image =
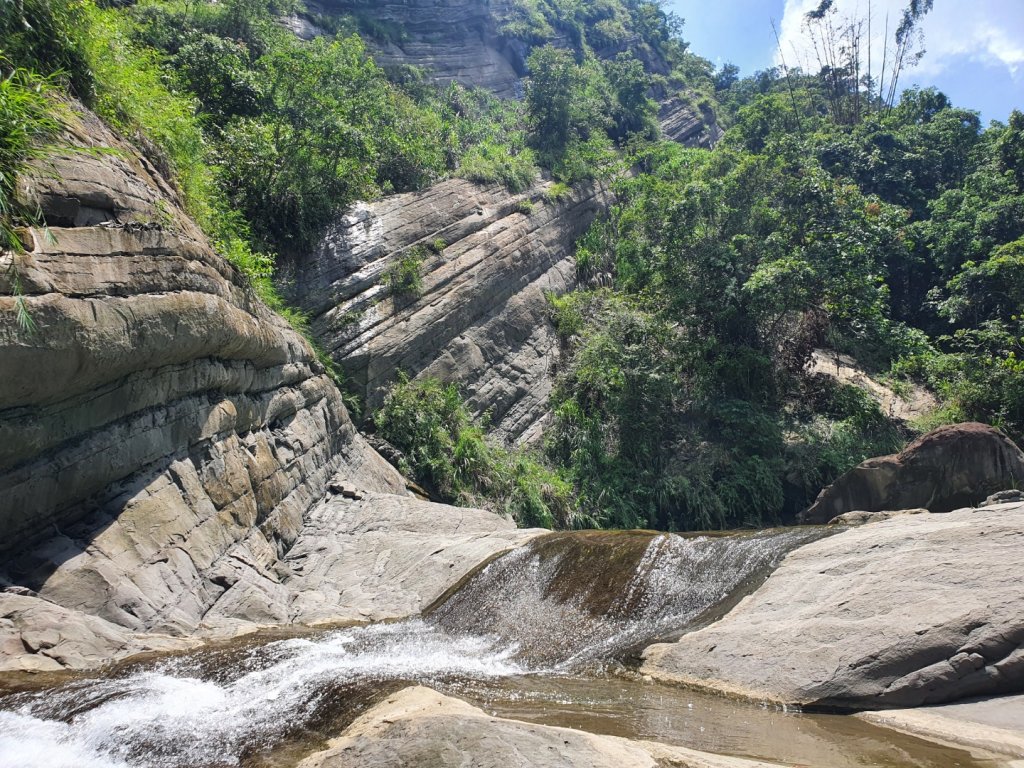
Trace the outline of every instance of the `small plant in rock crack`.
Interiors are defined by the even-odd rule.
[[[422,248],[413,248],[406,251],[384,274],[383,281],[391,296],[414,297],[421,295],[423,289],[422,266],[425,259],[425,255]]]

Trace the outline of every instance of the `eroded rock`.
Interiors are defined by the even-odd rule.
[[[100,618],[65,608],[34,596],[0,592],[0,672],[44,672],[95,667],[142,652],[180,650],[195,644],[185,639],[156,635],[143,636]]]
[[[559,202],[546,199],[550,183],[541,183],[522,195],[511,195],[501,186],[484,187],[454,178],[421,192],[389,197],[375,203],[356,205],[332,226],[314,253],[296,268],[295,283],[298,300],[314,317],[312,327],[323,345],[342,366],[371,409],[377,407],[398,370],[457,382],[477,414],[488,410],[495,433],[511,443],[538,437],[554,378],[551,368],[558,348],[554,329],[548,320],[547,292],[562,293],[576,286],[573,242],[610,203],[609,190],[597,183],[580,186]],[[387,270],[413,248],[422,258],[423,291],[416,297],[390,296],[382,278]]]
[[[964,423],[939,428],[919,438],[898,454],[868,460],[843,475],[820,494],[814,504],[799,516],[804,523],[825,523],[840,515],[857,510],[869,512],[915,508],[924,508],[937,513],[977,504],[993,492],[1024,485],[1024,453],[1008,438],[995,428],[977,423]]]
[[[845,513],[834,518],[827,523],[830,525],[860,525],[872,522],[877,522],[899,516],[903,515],[922,514],[929,514],[928,509],[918,508],[913,509],[875,512],[858,510]]]
[[[440,766],[471,765],[475,768],[658,768],[768,768],[768,763],[708,754],[680,747],[592,734],[583,731],[539,725],[494,717],[460,700],[442,695],[426,687],[413,687],[402,690],[371,709],[349,726],[341,738],[331,741],[328,749],[304,760],[299,768],[343,768],[399,766]]]
[[[682,637],[677,643],[654,645],[645,652],[644,672],[658,678],[754,698],[796,704],[859,708],[905,707],[947,702],[971,696],[1017,693],[1024,690],[1024,593],[1019,584],[1024,561],[1024,505],[1017,504],[938,515],[905,515],[840,533],[792,551],[765,583],[716,624]]]
[[[6,363],[0,382],[0,581],[12,590],[2,596],[4,664],[18,668],[87,667],[164,644],[167,638],[205,637],[300,621],[345,621],[404,616],[416,612],[484,558],[523,539],[512,522],[480,510],[457,510],[407,499],[406,481],[358,435],[335,387],[306,341],[260,302],[238,271],[218,256],[183,212],[173,191],[142,156],[79,107],[81,119],[67,131],[70,143],[115,150],[52,159],[61,176],[43,174],[22,193],[40,203],[51,224],[49,236],[37,233],[16,266],[35,332],[27,333],[12,322],[0,324],[0,354]],[[0,307],[11,317],[15,302],[7,270],[0,271]],[[332,486],[342,492],[322,503]]]

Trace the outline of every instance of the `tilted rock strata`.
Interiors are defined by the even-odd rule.
[[[215,254],[178,205],[173,192],[142,156],[85,112],[68,134],[73,143],[114,148],[115,152],[83,153],[87,163],[54,158],[52,167],[65,168],[67,183],[40,171],[40,184],[22,193],[39,202],[48,220],[81,225],[26,233],[29,248],[16,265],[34,332],[17,327],[12,284],[1,285],[0,355],[5,363],[0,388],[0,571],[0,633],[7,667],[89,666],[148,647],[165,648],[167,635],[178,637],[296,621],[300,612],[324,620],[397,616],[416,611],[483,558],[520,540],[512,523],[480,510],[436,510],[406,497],[405,480],[363,441],[307,342],[259,301],[236,270]],[[332,482],[377,495],[378,526],[387,531],[386,519],[423,515],[433,521],[434,538],[403,547],[403,532],[368,538],[387,567],[373,571],[400,578],[401,558],[433,574],[416,594],[413,584],[389,588],[385,577],[365,586],[349,606],[339,589],[323,598],[324,578],[342,580],[346,556],[366,564],[369,550],[351,546],[352,530],[376,514],[372,505],[361,513],[332,503],[317,508]],[[292,607],[296,592],[316,572],[317,608]],[[33,629],[63,624],[78,626],[36,642]],[[373,574],[346,574],[354,588]],[[342,559],[324,565],[316,554]]]
[[[846,473],[821,492],[814,504],[800,516],[804,523],[825,523],[840,515],[853,511],[872,512],[924,507],[932,512],[946,512],[957,508],[980,503],[990,494],[1010,488],[1024,487],[1024,453],[1008,438],[995,428],[980,423],[964,423],[939,428],[919,438],[898,454],[868,460]]]
[[[724,132],[717,123],[715,115],[710,109],[701,111],[695,108],[684,98],[676,96],[660,104],[658,117],[663,137],[689,147],[700,147],[710,149],[720,140]]]
[[[1019,583],[1024,561],[1024,505],[1016,504],[942,514],[901,516],[841,533],[794,550],[760,588],[715,624],[682,637],[677,643],[656,645],[646,650],[643,671],[656,677],[754,698],[797,704],[858,708],[904,707],[947,702],[971,696],[1024,692],[1024,591]]]
[[[494,0],[486,3],[475,0],[389,0],[375,2],[369,10],[366,3],[349,0],[315,0],[307,5],[308,12],[327,16],[348,13],[372,13],[373,26],[379,33],[368,30],[371,50],[375,60],[382,65],[409,65],[422,68],[440,84],[456,82],[489,90],[503,98],[521,97],[527,47],[519,41],[509,39],[501,33],[501,21],[511,4],[508,0]],[[318,30],[296,20],[290,26],[303,36],[316,35]]]
[[[334,224],[314,253],[296,268],[295,287],[300,304],[314,315],[313,330],[326,349],[338,360],[371,409],[379,405],[397,370],[458,382],[476,412],[489,411],[494,431],[510,443],[535,437],[544,416],[553,378],[550,370],[558,345],[548,317],[547,292],[562,293],[576,286],[573,243],[610,203],[609,191],[600,183],[578,186],[562,201],[549,201],[544,193],[551,186],[544,182],[523,195],[509,195],[502,186],[483,187],[455,178],[421,192],[390,197],[373,204],[359,204]],[[413,247],[425,255],[422,294],[414,297],[390,296],[383,275]]]
[[[413,687],[402,690],[366,712],[324,751],[311,756],[300,764],[300,768],[344,768],[402,766],[440,766],[471,765],[476,768],[666,768],[770,768],[768,763],[714,755],[668,745],[593,734],[577,730],[539,725],[494,717],[460,700],[442,695],[426,687]]]
[[[362,493],[359,500],[336,496],[320,502],[307,515],[287,521],[299,527],[285,553],[274,550],[257,526],[244,533],[244,526],[220,514],[195,527],[195,513],[173,503],[160,510],[133,504],[102,526],[81,530],[81,538],[57,537],[32,553],[32,560],[45,575],[37,594],[25,589],[0,594],[0,670],[85,669],[145,651],[187,648],[189,639],[234,636],[261,627],[294,624],[310,625],[394,619],[417,615],[482,562],[543,532],[517,529],[512,521],[479,509],[450,507],[391,494]]]

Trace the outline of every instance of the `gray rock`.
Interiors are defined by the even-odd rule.
[[[915,508],[924,508],[937,513],[977,504],[994,491],[1024,485],[1024,453],[1007,437],[995,428],[977,423],[964,423],[939,428],[919,438],[898,454],[868,460],[843,475],[821,493],[813,504],[799,518],[806,523],[823,523],[855,509],[870,512]]]
[[[939,514],[901,516],[841,533],[794,550],[764,584],[716,624],[681,637],[677,643],[656,645],[646,650],[643,671],[658,678],[755,698],[796,704],[859,708],[905,707],[948,702],[971,696],[1024,692],[1024,593],[1019,584],[1024,561],[1024,504]]]
[[[1007,490],[1000,491],[989,496],[978,506],[985,507],[1008,503],[1024,502],[1024,491],[1018,490]]]
[[[872,723],[921,737],[957,744],[1024,759],[1024,696],[1002,696],[961,703],[901,710],[859,713],[857,717]]]
[[[325,750],[306,758],[298,768],[340,768],[408,766],[472,766],[476,768],[630,768],[768,768],[768,763],[714,755],[683,748],[528,723],[494,717],[457,699],[444,696],[426,687],[411,687],[391,696],[365,713]]]
[[[142,636],[99,618],[64,608],[39,598],[0,592],[0,672],[44,672],[95,667],[141,652],[181,650],[195,644],[183,639],[156,635]]]
[[[20,668],[88,667],[163,644],[162,635],[184,638],[236,632],[303,619],[332,620],[409,615],[493,552],[523,539],[512,523],[483,511],[407,505],[406,480],[363,441],[308,343],[255,297],[245,280],[213,250],[181,209],[173,191],[143,157],[79,107],[80,121],[69,130],[68,140],[87,147],[112,147],[115,151],[53,159],[58,177],[41,172],[21,192],[50,218],[52,237],[28,232],[29,251],[16,264],[36,332],[28,335],[11,322],[0,324],[0,521],[0,582],[17,591],[4,594],[3,665]],[[0,309],[10,318],[15,300],[7,269],[0,269]],[[337,504],[319,505],[332,485],[343,490]],[[430,536],[408,518],[430,520]],[[362,546],[354,530],[369,528]],[[294,603],[302,590],[311,590],[301,605]]]
[[[902,515],[929,514],[928,509],[918,508],[913,509],[877,512],[871,512],[860,510],[845,513],[834,518],[827,523],[830,525],[860,525],[872,522],[877,522]]]
[[[312,328],[324,347],[340,363],[371,409],[377,406],[398,370],[458,382],[477,414],[489,410],[494,431],[510,443],[535,437],[547,412],[547,399],[554,381],[550,369],[558,348],[554,330],[548,320],[547,292],[563,293],[576,285],[573,242],[610,203],[610,193],[600,184],[582,185],[561,202],[548,202],[543,194],[550,184],[542,183],[523,195],[510,195],[500,186],[483,187],[455,178],[418,193],[393,196],[372,204],[358,204],[332,226],[314,253],[298,267],[294,279],[298,301],[314,318]],[[422,247],[429,255],[423,266],[424,292],[413,300],[389,297],[381,276],[409,247]],[[445,244],[440,253],[430,253],[439,239]],[[533,201],[533,211],[525,212],[522,201]]]
[[[658,117],[663,136],[668,139],[690,147],[712,148],[722,136],[724,132],[717,122],[716,117],[710,109],[701,111],[691,105],[689,100],[676,96],[660,104]]]
[[[387,620],[417,615],[478,565],[499,552],[510,549],[545,531],[517,529],[513,522],[484,510],[448,506],[392,495],[365,493],[358,499],[332,498],[316,506],[307,516],[295,543],[275,568],[281,576],[279,590],[267,591],[265,582],[239,579],[203,618],[205,627],[232,625],[239,620],[260,623],[293,623],[309,625]],[[264,613],[275,618],[266,622]]]
[[[383,0],[372,5],[372,17],[378,33],[369,30],[368,41],[375,60],[382,65],[410,65],[422,68],[440,85],[456,82],[486,89],[505,99],[523,96],[521,78],[525,72],[524,48],[500,34],[500,19],[509,3],[505,0],[483,3],[478,0]],[[308,12],[315,14],[367,13],[367,4],[358,0],[316,0],[306,4]]]

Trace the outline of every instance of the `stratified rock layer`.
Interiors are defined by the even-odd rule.
[[[501,186],[484,187],[455,178],[418,193],[393,196],[372,204],[358,204],[336,222],[313,254],[296,268],[295,285],[299,302],[314,316],[313,330],[329,353],[338,360],[371,409],[377,407],[398,370],[458,382],[476,412],[490,412],[491,426],[510,443],[536,437],[547,410],[547,400],[553,380],[550,370],[558,346],[548,317],[547,292],[562,293],[576,286],[573,242],[610,203],[610,193],[600,184],[581,185],[556,202],[545,195],[551,184],[541,183],[525,194],[511,195]],[[384,280],[385,272],[413,249],[425,258],[422,268],[423,289],[419,296],[391,296]]]
[[[699,110],[691,105],[688,99],[677,95],[660,104],[658,117],[662,133],[665,138],[690,147],[712,148],[722,136],[724,132],[717,122],[716,117],[711,109]]]
[[[978,504],[994,492],[1024,486],[1024,453],[1008,438],[996,429],[980,423],[965,423],[939,428],[919,438],[898,454],[868,460],[843,475],[819,495],[814,504],[800,516],[805,523],[825,523],[840,515],[853,511],[873,512],[914,508],[925,508],[932,512],[945,512],[965,506]]]
[[[22,194],[39,204],[51,228],[25,233],[29,251],[15,259],[22,297],[16,297],[9,269],[0,269],[0,356],[5,362],[0,384],[0,582],[0,669],[83,668],[198,634],[238,632],[269,624],[396,617],[416,612],[482,559],[523,539],[512,522],[480,510],[453,510],[408,498],[404,479],[364,442],[351,423],[338,391],[306,341],[260,302],[241,275],[213,251],[179,206],[174,192],[144,158],[84,110],[66,137],[72,145],[115,149],[53,158]],[[343,484],[355,496],[374,494],[374,503],[324,499],[330,485]],[[20,328],[15,318],[21,301],[35,328]],[[428,536],[412,520],[432,521]]]
[[[666,768],[770,768],[768,763],[713,755],[679,747],[593,734],[576,730],[539,725],[494,717],[457,699],[444,696],[426,687],[413,687],[402,690],[371,709],[352,724],[339,739],[333,740],[327,750],[313,755],[302,762],[299,768],[342,768],[406,766],[471,766],[478,768]]]
[[[308,12],[325,16],[348,13],[372,18],[372,23],[362,25],[361,31],[369,40],[374,58],[382,65],[409,65],[421,68],[439,84],[456,82],[489,90],[503,98],[522,97],[521,77],[525,74],[526,46],[501,34],[501,19],[511,4],[508,0],[485,2],[473,0],[384,0],[371,5],[357,0],[315,0],[307,5]],[[291,25],[300,35],[308,37],[318,32],[298,19]]]
[[[792,551],[763,585],[716,624],[682,637],[677,643],[650,646],[642,670],[656,677],[754,698],[798,704],[858,708],[904,707],[949,702],[963,697],[1024,692],[1024,592],[1019,581],[1024,562],[1024,505],[1016,504],[938,514],[900,516],[838,534]]]

